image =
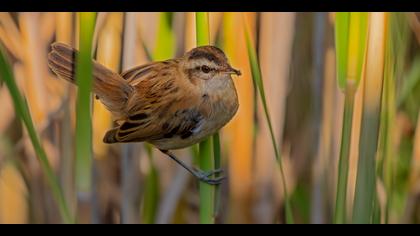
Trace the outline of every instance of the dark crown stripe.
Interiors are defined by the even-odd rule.
[[[213,54],[208,52],[202,51],[196,50],[198,51],[194,51],[189,57],[189,60],[200,59],[204,58],[215,63],[219,65],[222,63],[220,59],[218,58]]]

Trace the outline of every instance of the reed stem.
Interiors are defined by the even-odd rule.
[[[80,13],[80,53],[77,59],[76,74],[76,82],[78,86],[76,122],[76,187],[79,193],[88,193],[91,191],[92,179],[92,135],[91,112],[91,99],[92,77],[92,59],[91,55],[92,49],[92,43],[96,13],[82,12],[84,13]]]
[[[365,76],[364,82],[365,86],[363,97],[363,107],[361,133],[359,147],[359,155],[353,213],[353,223],[371,223],[374,201],[376,190],[376,156],[378,148],[379,130],[381,107],[381,100],[383,87],[384,65],[387,25],[387,13],[379,12],[370,13],[369,32]]]
[[[281,155],[277,145],[277,143],[272,125],[268,107],[265,97],[265,93],[264,86],[259,65],[258,63],[257,54],[252,44],[248,29],[246,29],[245,32],[246,41],[249,59],[251,67],[252,77],[254,81],[254,85],[256,85],[262,102],[267,124],[269,128],[272,143],[275,154],[276,160],[279,166],[281,175],[281,181],[284,192],[285,206],[286,219],[286,223],[293,224],[293,216],[290,201],[288,194],[286,181],[284,171]]]
[[[3,46],[0,44],[0,70],[1,78],[6,84],[10,92],[16,112],[23,122],[25,126],[39,162],[48,184],[51,189],[54,198],[58,205],[60,214],[64,223],[74,223],[74,218],[71,214],[66,200],[57,178],[55,175],[45,151],[42,146],[38,136],[35,130],[26,100],[22,97],[16,84],[15,79],[9,64],[6,59]]]
[[[349,159],[351,139],[351,133],[353,117],[354,98],[355,94],[355,89],[348,85],[345,94],[344,113],[342,127],[342,135],[340,153],[338,171],[338,178],[336,200],[335,212],[334,221],[335,224],[341,224],[346,223],[346,203],[347,187],[348,179]]]
[[[200,182],[199,186],[200,198],[200,223],[205,224],[210,224],[214,223],[215,196],[215,187],[210,185],[206,183]],[[212,160],[212,139],[208,138],[199,144],[199,166],[201,170],[206,171],[210,171],[214,169],[215,161],[220,164],[220,160]],[[208,12],[196,12],[196,34],[197,46],[208,45],[210,40],[209,33],[209,27]]]

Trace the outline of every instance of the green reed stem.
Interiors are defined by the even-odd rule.
[[[381,222],[381,209],[379,204],[379,200],[377,196],[376,191],[375,194],[373,206],[373,210],[371,222],[373,224],[380,224]]]
[[[335,27],[335,43],[337,60],[337,80],[339,87],[345,94],[344,114],[342,128],[342,136],[339,161],[335,211],[333,222],[342,224],[346,222],[346,202],[350,147],[353,111],[354,103],[354,96],[361,78],[362,70],[365,58],[365,51],[366,47],[368,14],[359,12],[340,12],[336,14]]]
[[[155,219],[159,202],[159,177],[158,172],[156,168],[153,164],[153,150],[151,144],[144,144],[147,152],[150,165],[149,173],[147,175],[144,182],[144,200],[142,212],[142,217],[143,223],[147,224],[151,224],[155,223]]]
[[[172,29],[172,13],[168,12],[160,12],[159,15],[159,23],[156,40],[157,40],[153,53],[153,60],[159,61],[162,60],[166,60],[174,57],[176,49],[176,39],[174,31]]]
[[[33,124],[27,103],[26,102],[20,93],[15,81],[12,71],[9,64],[6,59],[4,48],[0,44],[0,79],[4,80],[10,92],[14,105],[15,110],[17,114],[23,122],[26,128],[36,154],[40,163],[43,172],[51,189],[54,198],[58,205],[60,214],[64,223],[74,223],[74,219],[69,210],[68,204],[63,194],[62,190],[50,164],[45,151],[42,146]]]
[[[197,46],[209,45],[210,41],[209,28],[209,24],[208,13],[206,12],[196,12],[196,38]]]
[[[372,215],[375,190],[375,184],[376,164],[375,157],[378,139],[379,111],[364,111],[362,121],[361,136],[359,150],[359,158],[354,202],[353,217],[353,223],[369,223]]]
[[[91,100],[92,78],[92,58],[91,54],[92,50],[92,42],[95,23],[96,13],[85,12],[79,13],[80,19],[80,51],[78,59],[77,57],[76,76],[76,82],[78,86],[77,102],[76,123],[76,187],[79,193],[90,193],[92,184],[92,136],[91,113]]]
[[[200,194],[200,223],[210,224],[214,222],[215,196],[215,187],[210,185],[206,183],[200,182],[199,188]],[[199,165],[201,170],[206,171],[210,171],[214,169],[214,164],[220,163],[220,155],[216,155],[219,160],[212,160],[212,139],[208,138],[199,144]],[[209,27],[208,12],[196,12],[196,34],[197,46],[209,45],[210,41],[209,32]],[[219,136],[215,136],[212,138],[216,138]],[[220,143],[217,141],[216,145]]]
[[[336,200],[335,212],[334,221],[335,224],[341,224],[346,223],[346,204],[347,186],[348,180],[349,158],[351,138],[351,132],[353,116],[354,99],[355,91],[351,86],[347,86],[345,97],[344,112],[342,128],[342,135],[340,153],[338,171],[338,178]]]
[[[201,224],[210,224],[214,223],[213,213],[214,211],[214,186],[208,184],[200,181],[199,185],[200,207],[200,220],[199,220]],[[213,169],[212,150],[212,141],[210,137],[208,139],[200,143],[199,146],[200,157],[199,162],[200,169],[204,171],[209,171]]]
[[[276,159],[280,169],[282,186],[284,190],[285,205],[286,219],[286,223],[293,224],[293,217],[291,205],[288,194],[284,170],[281,157],[280,152],[278,148],[277,143],[273,129],[268,107],[265,96],[265,92],[262,78],[260,68],[258,62],[256,51],[251,42],[250,36],[248,30],[245,30],[245,34],[247,47],[253,80],[258,89],[260,97],[262,101],[263,106],[267,123],[270,131],[271,139],[275,154]]]
[[[217,133],[213,135],[213,145],[214,165],[214,169],[220,169],[221,167],[221,153],[220,140],[219,133]],[[217,217],[219,209],[220,209],[221,189],[220,185],[216,185],[215,188],[214,216]],[[215,173],[215,178],[221,177],[219,176],[222,174],[218,173],[216,175]]]
[[[376,164],[376,160],[378,148],[379,132],[379,128],[381,113],[381,101],[383,94],[384,65],[386,53],[387,37],[386,33],[388,29],[388,13],[380,12],[369,13],[369,37],[366,55],[365,78],[363,81],[365,86],[363,94],[363,107],[360,139],[359,146],[359,156],[357,173],[352,223],[371,223],[374,208],[374,202],[376,194],[376,175],[377,171]]]

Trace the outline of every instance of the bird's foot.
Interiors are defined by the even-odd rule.
[[[223,176],[220,176],[215,178],[211,178],[212,175],[220,173],[224,173],[222,169],[218,169],[209,171],[204,171],[197,169],[195,169],[194,172],[194,176],[202,182],[212,185],[218,185],[222,183],[222,181],[227,177]]]

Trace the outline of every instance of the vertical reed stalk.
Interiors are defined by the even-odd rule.
[[[76,82],[78,86],[77,102],[76,121],[76,186],[79,196],[83,198],[88,197],[91,191],[92,181],[92,135],[91,112],[91,99],[92,77],[92,43],[96,13],[82,12],[84,13],[80,13],[80,27],[79,42],[80,52],[77,59],[76,74]]]
[[[151,145],[147,144],[146,143],[145,147],[148,154],[149,164],[150,162],[150,168],[146,177],[144,181],[144,202],[142,212],[142,222],[146,224],[152,224],[156,222],[156,215],[159,202],[159,177],[158,172],[156,168],[153,164],[153,149]]]
[[[142,208],[142,222],[147,223],[156,223],[156,214],[158,210],[160,194],[159,189],[160,189],[159,174],[153,161],[153,155],[152,146],[146,143],[144,146],[148,155],[148,160],[149,166],[147,174],[144,179],[144,183],[143,190],[144,188]],[[176,39],[172,26],[173,20],[173,12],[162,12],[158,13],[159,17],[155,48],[152,54],[152,58],[157,61],[170,59],[174,57],[176,49],[175,39]]]
[[[359,156],[353,212],[353,223],[370,223],[373,215],[373,210],[376,187],[376,181],[375,177],[376,171],[376,161],[375,159],[378,147],[379,125],[381,106],[381,101],[384,70],[384,65],[387,25],[387,13],[380,12],[370,13],[369,35],[367,47],[366,66],[364,84],[365,82],[365,88],[363,96],[364,103],[362,117],[361,136],[359,146]]]
[[[345,93],[344,112],[342,128],[342,133],[339,163],[338,169],[339,169],[337,188],[336,202],[334,219],[334,223],[338,224],[342,224],[346,222],[346,204],[347,186],[348,180],[349,158],[351,138],[351,134],[353,118],[354,99],[355,93],[355,89],[347,89]]]
[[[199,186],[200,202],[200,223],[209,224],[214,222],[214,215],[213,215],[215,207],[214,197],[214,193],[215,187],[210,185],[206,183],[200,182]],[[209,33],[209,24],[208,13],[204,12],[196,12],[196,34],[197,46],[208,45],[210,40]],[[212,139],[208,138],[199,144],[199,165],[201,170],[205,171],[209,171],[214,169],[214,162],[212,158]],[[217,162],[220,163],[220,161]]]
[[[0,44],[0,78],[4,81],[10,92],[16,112],[24,124],[27,130],[34,149],[40,163],[43,172],[51,189],[54,198],[58,205],[60,214],[64,223],[74,223],[74,218],[71,214],[66,200],[64,197],[63,192],[56,177],[47,157],[46,153],[42,146],[34,127],[27,103],[20,93],[15,81],[11,68],[6,59],[3,46]]]
[[[267,104],[265,97],[265,94],[263,82],[255,48],[253,46],[249,33],[249,29],[245,29],[245,35],[250,64],[251,66],[252,77],[257,88],[259,92],[260,97],[262,101],[266,119],[270,132],[271,139],[275,154],[280,170],[281,176],[282,186],[284,190],[285,207],[286,217],[286,223],[293,224],[293,217],[291,205],[289,199],[284,171],[282,161],[273,129],[271,120]]]
[[[344,112],[342,127],[342,135],[338,171],[338,175],[334,223],[346,223],[346,203],[349,161],[351,139],[353,116],[353,110],[356,90],[361,77],[365,54],[367,31],[367,13],[347,12],[336,13],[335,37],[337,57],[337,78],[339,86],[344,92],[345,97]]]
[[[215,133],[212,138],[213,144],[214,165],[214,169],[220,169],[221,167],[221,155],[220,138],[219,133]],[[216,185],[218,186],[215,186],[214,201],[214,217],[217,217],[220,206],[221,190],[220,185]],[[216,178],[220,177],[221,173],[217,173],[216,172],[215,177]]]
[[[122,148],[122,157],[121,159],[122,163],[121,184],[122,188],[121,219],[122,223],[130,224],[139,223],[140,221],[140,208],[139,199],[143,190],[141,182],[141,174],[139,169],[140,159],[138,153],[145,145],[140,146],[139,144],[125,144]],[[122,64],[122,71],[133,68],[136,64],[137,29],[137,24],[136,15],[139,13],[129,12],[125,12],[123,18],[123,45],[122,49],[123,53]]]
[[[213,213],[214,211],[214,188],[215,187],[201,181],[199,184],[200,208],[200,218],[199,222],[202,224],[210,224],[214,223]],[[211,138],[206,139],[208,140],[202,141],[199,145],[199,165],[201,170],[205,171],[209,171],[213,169],[212,152],[212,142]]]

